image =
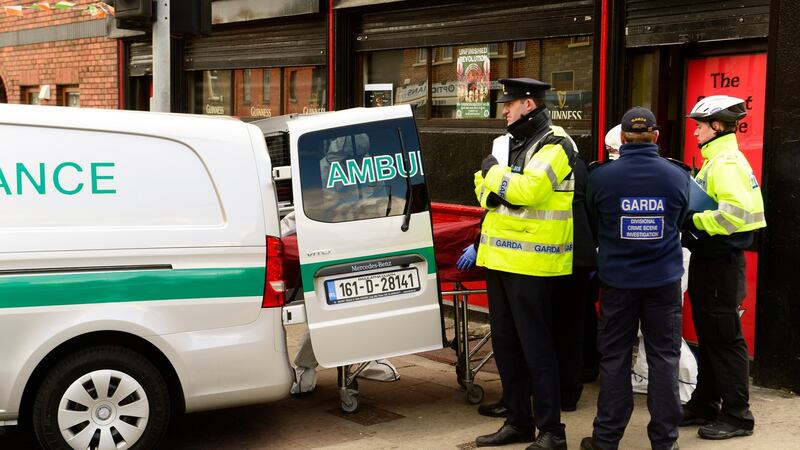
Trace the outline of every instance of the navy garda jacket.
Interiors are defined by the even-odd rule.
[[[690,175],[678,166],[659,156],[657,145],[646,143],[629,143],[620,148],[621,157],[594,169],[589,176],[588,201],[593,224],[596,228],[599,248],[598,263],[600,279],[609,286],[622,289],[633,289],[659,287],[680,280],[683,273],[682,256],[679,231],[688,209]]]

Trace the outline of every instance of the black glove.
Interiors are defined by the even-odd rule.
[[[694,211],[689,211],[684,220],[681,226],[681,229],[690,232],[695,232],[699,231],[695,225],[693,221],[693,217],[695,213]]]
[[[487,173],[491,168],[492,167],[499,164],[496,158],[492,155],[488,155],[482,162],[481,166],[482,170],[482,176],[485,177]]]
[[[512,204],[493,192],[488,193],[487,202],[487,206],[494,208],[502,204],[507,207],[515,210],[520,208],[520,206]]]

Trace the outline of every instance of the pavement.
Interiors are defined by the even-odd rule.
[[[275,403],[185,415],[176,419],[163,447],[177,450],[210,449],[220,450],[265,449],[473,449],[475,436],[495,432],[503,421],[477,415],[476,406],[467,403],[451,365],[417,355],[391,359],[402,377],[396,382],[359,381],[359,409],[353,415],[340,412],[335,369],[319,370],[318,388],[309,396],[301,399],[287,398]],[[681,428],[679,442],[681,449],[800,449],[800,398],[791,393],[755,387],[751,391],[751,406],[757,421],[754,436],[723,441],[707,441],[697,438],[697,427]],[[587,384],[576,412],[563,413],[569,448],[578,449],[581,438],[590,435],[598,392],[597,383]],[[636,395],[634,412],[620,449],[650,449],[645,429],[649,419],[645,395]],[[13,427],[4,430],[0,427],[0,449],[36,448]],[[498,376],[490,372],[480,372],[476,381],[486,392],[486,401],[493,401],[499,397],[501,390]],[[302,325],[289,328],[290,349],[294,348],[303,330]],[[502,447],[506,449],[525,449],[525,444]]]

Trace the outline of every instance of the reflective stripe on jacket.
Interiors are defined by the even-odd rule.
[[[510,167],[497,165],[491,168],[484,179],[480,171],[475,174],[475,193],[484,208],[489,210],[483,222],[477,257],[477,265],[500,271],[535,276],[554,276],[572,274],[573,238],[572,204],[574,191],[574,179],[567,151],[573,152],[574,145],[562,128],[551,125],[549,133],[528,148],[522,173],[513,173]],[[487,205],[486,200],[489,192],[493,192],[509,203],[521,207],[516,209],[500,205]]]
[[[698,229],[706,231],[709,235],[729,235],[733,233],[751,231],[766,226],[763,201],[760,188],[751,167],[745,157],[738,148],[735,134],[731,133],[714,139],[702,147],[702,154],[705,160],[703,165],[696,177],[697,182],[705,189],[706,193],[718,203],[718,209],[695,213],[693,217],[694,224]]]

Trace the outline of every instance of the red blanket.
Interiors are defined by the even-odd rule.
[[[459,272],[456,267],[456,263],[462,254],[464,248],[474,243],[480,231],[479,227],[482,211],[478,208],[437,203],[433,203],[432,208],[435,258],[439,273],[440,281],[444,282],[467,281],[483,281],[483,268],[476,267],[465,272]],[[290,235],[282,239],[284,246],[284,278],[289,289],[293,288],[298,280],[299,260],[296,235]]]

